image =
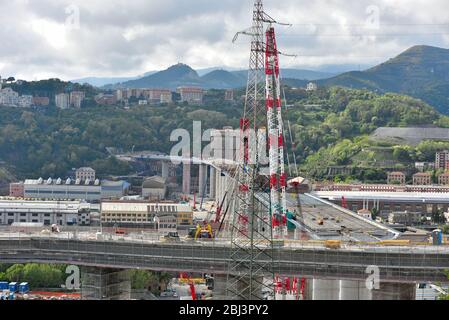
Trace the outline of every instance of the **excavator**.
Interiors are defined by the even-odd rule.
[[[189,234],[189,238],[192,239],[196,240],[201,239],[212,239],[213,237],[213,232],[212,228],[210,224],[206,224],[202,226],[199,223],[196,228],[194,228],[190,229]]]

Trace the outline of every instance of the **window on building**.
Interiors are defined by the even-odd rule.
[[[44,220],[44,225],[48,226],[49,225],[51,224],[51,221],[49,220]]]

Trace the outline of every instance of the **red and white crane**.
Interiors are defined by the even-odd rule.
[[[279,71],[279,58],[274,27],[270,25],[266,32],[265,68],[266,80],[266,105],[267,113],[268,135],[269,158],[270,174],[270,186],[271,212],[273,220],[273,237],[278,239],[287,237],[287,201],[286,197],[287,181],[287,175],[285,169],[284,154],[285,156],[284,145],[284,138],[282,112],[282,106]]]

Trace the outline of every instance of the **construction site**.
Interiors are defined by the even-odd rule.
[[[350,210],[343,200],[342,207],[311,194],[307,179],[299,176],[294,152],[291,125],[283,120],[288,109],[280,81],[281,77],[280,56],[285,55],[278,48],[276,37],[277,27],[288,25],[273,18],[264,11],[262,0],[255,0],[252,15],[252,26],[236,34],[235,41],[240,37],[249,37],[251,45],[248,80],[243,113],[240,123],[238,145],[232,160],[215,158],[201,159],[134,153],[117,156],[123,161],[163,161],[163,175],[167,175],[167,164],[175,160],[180,162],[183,169],[183,191],[185,198],[180,209],[170,204],[111,202],[101,204],[106,213],[101,219],[108,227],[60,228],[47,231],[4,228],[0,230],[0,260],[4,263],[39,263],[75,265],[81,267],[81,280],[80,299],[85,300],[128,300],[132,298],[131,281],[128,270],[146,270],[156,272],[168,272],[174,276],[168,289],[158,298],[199,300],[205,299],[256,300],[415,300],[418,296],[417,285],[441,283],[437,291],[446,293],[448,280],[445,271],[449,269],[449,243],[428,238],[426,242],[415,242],[405,238],[401,232]],[[151,224],[151,228],[127,229],[115,223],[118,214],[126,221],[132,215],[129,206],[138,207],[141,225]],[[185,210],[189,205],[193,207],[193,227],[177,228],[175,210]],[[198,166],[199,177],[198,196],[191,193],[191,166]],[[268,154],[268,163],[263,165],[260,154]]]

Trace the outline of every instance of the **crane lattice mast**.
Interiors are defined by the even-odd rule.
[[[235,175],[237,186],[234,199],[234,210],[231,225],[231,253],[228,272],[227,291],[229,299],[261,300],[264,287],[273,291],[275,280],[274,238],[285,238],[287,234],[287,223],[286,196],[287,178],[284,161],[284,138],[282,115],[282,106],[279,76],[279,58],[273,24],[278,23],[264,12],[262,0],[255,0],[253,15],[253,24],[251,28],[238,34],[247,35],[251,36],[251,51],[244,114],[240,122],[240,140],[239,165]],[[261,163],[268,151],[269,155],[267,163]],[[264,24],[270,24],[265,33]]]
[[[267,30],[266,35],[266,49],[265,53],[266,59],[266,65],[265,69],[266,77],[266,102],[268,129],[268,137],[270,168],[270,188],[271,208],[274,232],[274,238],[284,238],[288,236],[287,225],[287,202],[286,198],[287,176],[285,169],[284,154],[284,138],[282,114],[282,103],[280,91],[279,64],[279,56],[274,28],[270,25]]]
[[[270,213],[270,199],[264,201],[263,197],[269,188],[269,176],[261,174],[261,154],[266,154],[267,145],[266,140],[266,129],[267,125],[265,101],[265,56],[264,23],[271,23],[275,22],[264,13],[262,0],[255,0],[253,12],[253,25],[249,30],[239,33],[251,36],[251,49],[244,114],[240,122],[240,133],[239,164],[235,177],[237,188],[234,199],[235,203],[231,226],[231,253],[228,271],[227,292],[230,299],[261,300],[263,286],[272,289],[274,278],[273,239],[272,221]]]

